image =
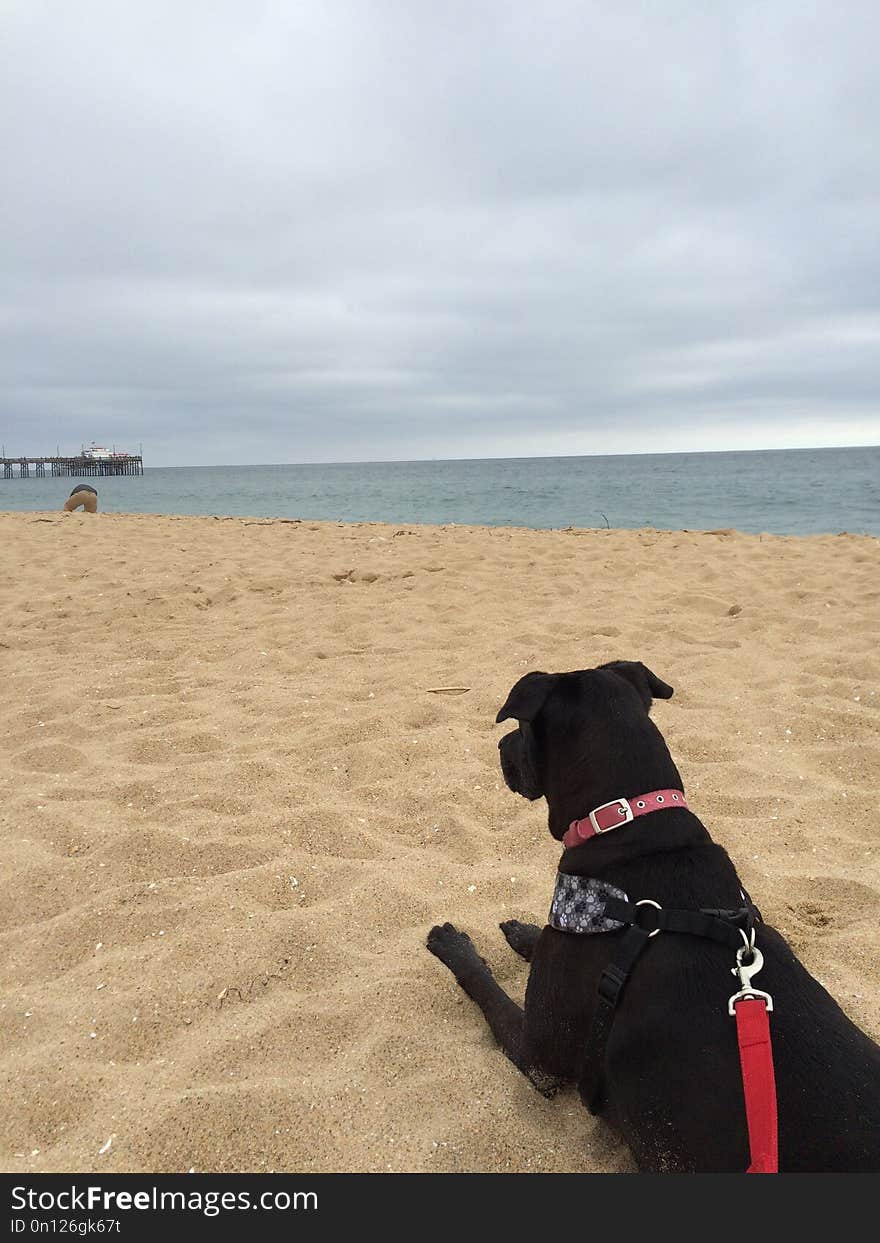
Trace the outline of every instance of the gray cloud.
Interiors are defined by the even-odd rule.
[[[311,3],[19,2],[4,5],[0,99],[6,187],[0,202],[2,437],[10,451],[40,451],[93,438],[131,448],[141,440],[149,464],[612,452],[878,442],[876,365],[880,333],[880,249],[877,245],[880,90],[874,64],[880,19],[872,3],[626,4],[316,0]]]

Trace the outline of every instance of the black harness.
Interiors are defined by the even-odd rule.
[[[615,955],[600,975],[592,1025],[587,1039],[585,1062],[580,1091],[591,1113],[596,1114],[601,1107],[606,1047],[625,985],[649,940],[661,931],[685,934],[711,939],[735,951],[754,948],[755,924],[760,921],[760,914],[746,892],[742,891],[745,905],[737,909],[704,908],[692,911],[662,908],[649,898],[634,903],[620,890],[600,881],[559,873],[549,923],[562,931],[589,934],[625,928]],[[575,892],[579,887],[583,891],[580,899]]]

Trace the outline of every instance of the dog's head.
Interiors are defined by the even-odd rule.
[[[670,699],[674,690],[640,662],[617,661],[592,669],[553,674],[534,672],[526,674],[514,686],[496,717],[497,724],[513,718],[519,726],[499,741],[502,772],[509,789],[532,801],[591,787],[601,789],[603,779],[615,778],[625,752],[650,750],[645,744],[659,739],[664,757],[670,762],[666,748],[647,716],[654,698]]]

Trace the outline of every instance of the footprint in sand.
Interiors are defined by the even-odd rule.
[[[875,889],[854,881],[844,881],[828,876],[813,878],[791,878],[788,883],[788,891],[792,898],[785,904],[797,920],[813,929],[821,931],[842,929],[861,920],[872,920],[876,918],[878,895]]]
[[[819,904],[807,901],[794,905],[789,908],[797,919],[815,928],[822,929],[834,924],[834,916],[825,911]]]
[[[14,759],[23,768],[33,771],[56,773],[72,771],[87,766],[88,761],[84,753],[65,744],[46,744],[18,754]]]

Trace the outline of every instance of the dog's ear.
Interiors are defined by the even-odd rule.
[[[500,723],[508,719],[530,722],[534,721],[543,707],[552,685],[555,675],[534,671],[523,676],[512,688],[505,703],[496,715],[496,723]]]
[[[650,709],[653,698],[670,699],[673,694],[673,688],[659,678],[641,662],[617,661],[606,664],[600,667],[622,676],[633,685],[640,695],[646,709]]]

